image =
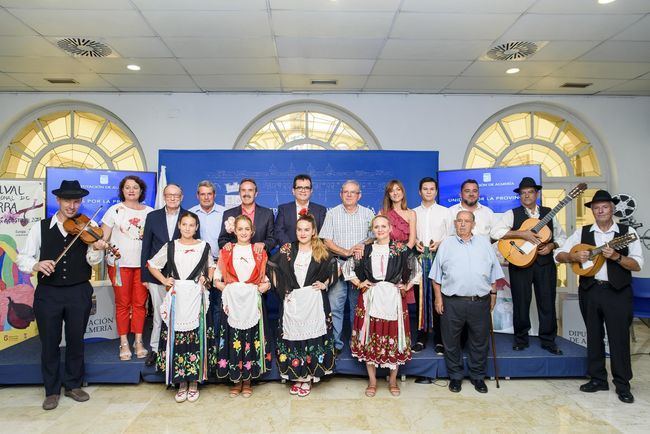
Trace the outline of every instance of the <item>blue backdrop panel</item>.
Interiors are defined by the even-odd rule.
[[[131,175],[139,176],[146,183],[147,187],[144,203],[153,207],[155,202],[157,179],[156,172],[121,171],[86,169],[53,168],[47,167],[46,172],[46,208],[47,218],[57,213],[58,207],[55,196],[50,191],[59,188],[62,180],[78,180],[83,188],[89,190],[90,194],[84,198],[80,212],[90,217],[98,207],[104,205],[102,209],[95,219],[96,223],[100,221],[103,215],[110,206],[119,202],[118,191],[120,181],[126,176]]]
[[[414,207],[419,204],[418,187],[419,180],[426,176],[435,177],[438,170],[438,151],[256,151],[210,150],[201,151],[161,150],[159,154],[159,166],[166,166],[167,181],[181,185],[185,193],[182,207],[189,208],[197,203],[196,186],[201,180],[208,179],[217,185],[216,202],[229,208],[237,204],[239,180],[246,177],[256,179],[259,192],[257,202],[261,205],[275,209],[280,204],[292,201],[291,189],[294,175],[307,172],[313,179],[314,189],[312,201],[332,208],[340,203],[340,186],[346,179],[358,180],[363,188],[360,203],[376,211],[380,208],[385,184],[392,178],[400,179],[405,186],[409,206]]]
[[[464,180],[473,179],[479,183],[480,193],[480,203],[487,206],[497,213],[502,213],[520,205],[518,195],[512,191],[518,187],[519,183],[523,177],[531,177],[539,184],[541,180],[541,171],[539,165],[475,169],[440,171],[438,176],[439,186],[439,203],[444,206],[449,207],[460,201],[460,186]]]

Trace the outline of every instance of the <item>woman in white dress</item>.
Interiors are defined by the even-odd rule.
[[[120,360],[130,360],[132,356],[128,340],[128,333],[134,333],[134,348],[137,358],[143,358],[147,356],[147,350],[144,346],[142,335],[146,313],[145,306],[149,292],[141,280],[141,254],[144,226],[147,214],[152,211],[151,207],[143,204],[147,187],[143,180],[137,176],[129,175],[122,179],[119,185],[119,197],[121,201],[108,209],[102,219],[103,239],[115,245],[120,252],[121,256],[118,260],[112,255],[107,255],[108,274],[114,289],[117,329],[120,339],[119,354]]]
[[[180,217],[178,225],[180,230],[181,238],[164,245],[156,255],[148,261],[148,267],[152,275],[167,287],[168,292],[161,308],[162,324],[157,365],[158,369],[165,373],[166,383],[180,385],[174,399],[179,403],[185,401],[194,402],[199,398],[198,383],[207,380],[209,367],[215,363],[216,357],[212,316],[208,314],[209,302],[208,292],[204,285],[211,278],[215,267],[208,244],[204,241],[193,239],[199,225],[198,215],[186,210]],[[164,276],[161,271],[168,264],[169,276]]]

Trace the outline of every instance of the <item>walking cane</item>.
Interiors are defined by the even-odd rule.
[[[495,338],[492,319],[492,315],[490,311],[490,331],[492,347],[492,352],[494,364],[495,375],[496,383],[496,388],[500,388],[499,382],[499,378],[497,362],[496,347],[495,342]]]

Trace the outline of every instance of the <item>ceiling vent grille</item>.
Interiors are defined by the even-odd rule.
[[[66,52],[75,56],[98,58],[109,57],[114,51],[107,45],[101,42],[89,39],[71,37],[62,39],[57,42],[58,47]]]
[[[531,56],[541,49],[547,42],[517,41],[509,41],[490,48],[484,57],[484,60],[511,61],[517,61],[524,60]]]
[[[313,79],[315,80],[311,80],[311,84],[314,85],[337,85],[338,81],[334,79]]]
[[[52,84],[79,84],[79,82],[74,79],[70,78],[45,78],[45,80]]]
[[[559,87],[564,88],[576,88],[581,89],[586,88],[592,85],[594,83],[580,83],[572,82],[568,82],[563,84]]]

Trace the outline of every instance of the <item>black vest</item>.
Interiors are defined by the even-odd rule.
[[[206,241],[206,244],[200,260],[190,274],[185,280],[198,280],[202,274],[207,280],[208,274],[208,256],[210,252],[210,246]],[[181,280],[178,270],[175,263],[175,241],[173,240],[167,243],[167,258],[166,271],[161,271],[165,276],[167,272],[170,276],[176,280]]]
[[[70,286],[89,281],[91,277],[92,269],[86,260],[86,255],[88,247],[83,241],[77,240],[62,258],[56,266],[54,272],[49,276],[45,276],[41,273],[38,273],[38,282],[53,286]],[[72,240],[74,236],[69,234],[64,238],[56,224],[50,228],[51,220],[57,216],[41,220],[41,244],[39,261],[48,259],[55,260]]]
[[[514,218],[512,230],[518,230],[524,222],[526,220],[530,218],[526,211],[524,206],[522,206],[512,209]],[[552,253],[545,255],[537,255],[535,263],[539,265],[546,265],[554,262]],[[539,220],[543,219],[551,210],[551,208],[540,206],[539,209]],[[547,224],[551,232],[551,238],[548,243],[554,243],[553,232],[553,220],[551,219]]]
[[[605,265],[607,268],[608,281],[615,290],[619,291],[630,285],[632,281],[632,275],[631,271],[627,270],[613,260],[607,259]],[[582,227],[581,243],[596,246],[594,231],[591,231],[591,225]],[[580,276],[579,281],[579,288],[585,290],[591,288],[595,283],[595,277]],[[628,233],[629,227],[619,223],[618,226],[620,232],[616,232],[614,235],[615,238]],[[629,251],[628,247],[616,251],[626,257]]]

